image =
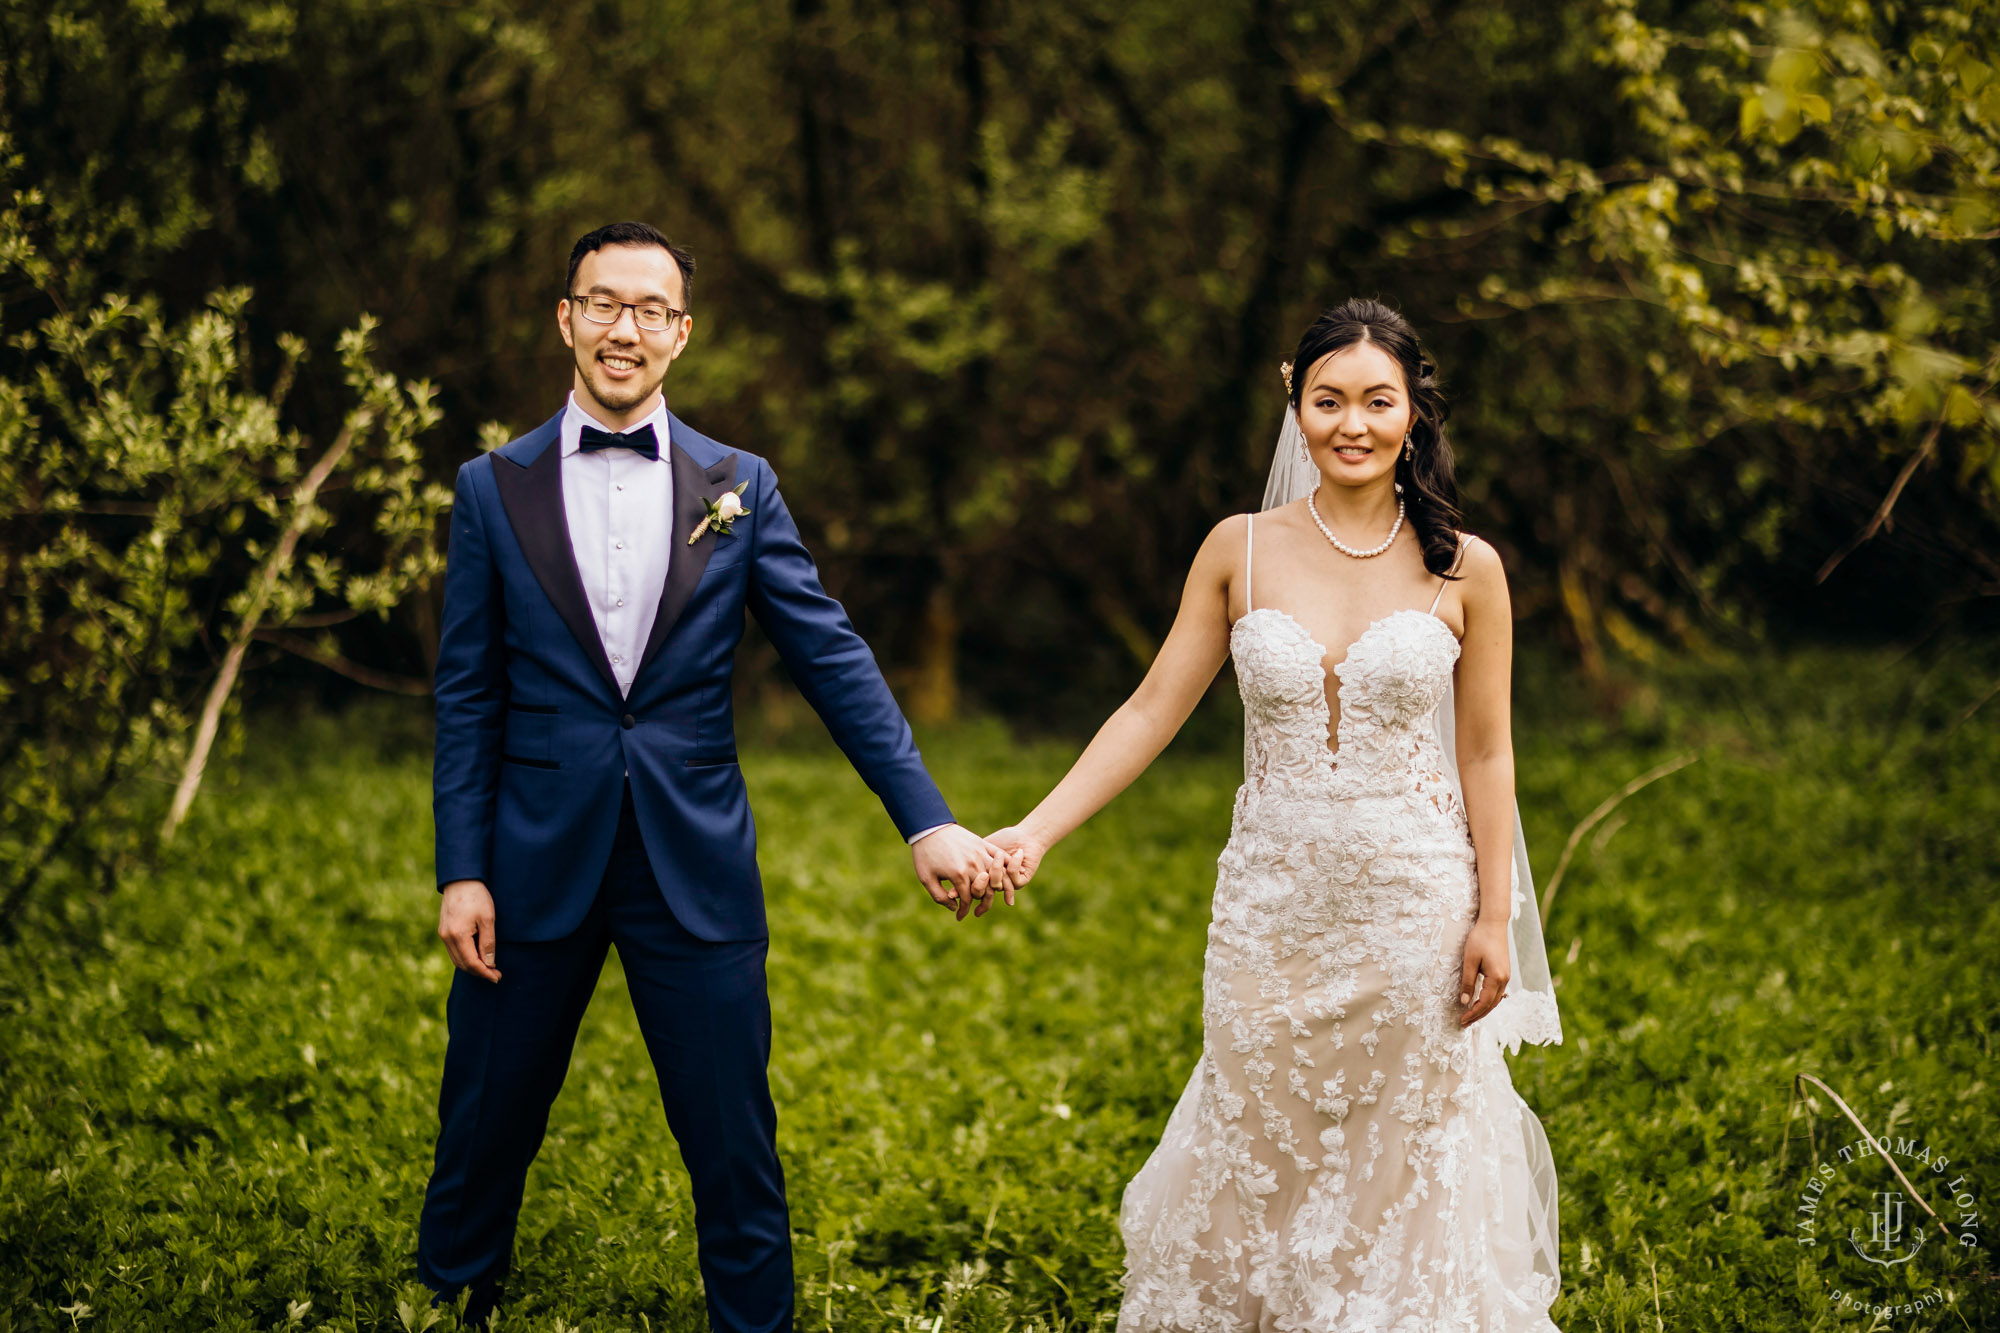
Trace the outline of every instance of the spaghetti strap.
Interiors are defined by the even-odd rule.
[[[1453,564],[1448,572],[1455,572],[1462,560],[1470,534],[1461,533]],[[1449,580],[1441,577],[1440,585],[1430,609],[1430,614],[1435,614]]]
[[[1245,608],[1246,614],[1254,608],[1252,589],[1252,561],[1254,546],[1254,514],[1247,514],[1246,520]]]
[[[1448,574],[1456,574],[1458,567],[1466,561],[1466,542],[1472,541],[1472,532],[1459,532],[1458,537],[1458,550],[1452,554],[1452,567],[1447,570]],[[1451,578],[1439,578],[1438,583],[1438,594],[1430,599],[1430,614],[1438,614],[1438,602],[1444,601],[1444,585],[1449,583]]]

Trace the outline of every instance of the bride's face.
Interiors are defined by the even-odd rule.
[[[1324,358],[1311,367],[1297,413],[1313,461],[1329,484],[1359,488],[1391,477],[1414,417],[1401,368],[1394,359],[1373,343],[1358,342]]]

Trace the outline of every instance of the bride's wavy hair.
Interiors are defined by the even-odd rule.
[[[1451,578],[1459,547],[1459,510],[1453,455],[1445,426],[1450,411],[1432,359],[1407,319],[1390,307],[1373,299],[1353,298],[1322,312],[1300,338],[1291,364],[1298,367],[1290,393],[1293,409],[1298,410],[1312,367],[1331,354],[1358,343],[1373,343],[1399,364],[1415,414],[1410,433],[1414,457],[1399,448],[1395,476],[1409,494],[1408,519],[1420,544],[1424,566],[1434,575]]]

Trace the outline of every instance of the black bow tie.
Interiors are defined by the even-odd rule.
[[[583,453],[613,448],[626,448],[652,461],[658,461],[659,451],[654,425],[648,422],[627,433],[608,432],[586,424],[581,429],[579,448]]]

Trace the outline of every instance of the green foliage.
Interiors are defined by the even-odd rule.
[[[283,336],[268,389],[258,389],[245,317],[248,291],[217,292],[208,310],[171,322],[156,302],[111,295],[71,313],[52,290],[56,313],[10,337],[0,372],[0,797],[0,927],[11,929],[33,890],[50,876],[112,869],[145,847],[142,822],[157,813],[143,778],[163,779],[185,754],[191,702],[207,684],[219,640],[328,623],[389,609],[443,565],[433,532],[450,492],[424,479],[415,437],[437,419],[426,384],[401,384],[373,366],[367,318],[339,340],[342,375],[353,403],[338,438],[338,499],[301,485],[321,449],[284,420],[284,404],[307,346]],[[20,276],[49,282],[61,269],[30,241],[23,219],[41,200],[29,192],[0,221],[0,242]],[[341,541],[292,560],[293,543],[339,522]]]
[[[364,309],[382,312],[384,359],[434,380],[448,427],[428,438],[430,475],[444,477],[498,418],[519,430],[547,417],[571,375],[549,319],[562,257],[576,234],[614,217],[647,216],[698,254],[695,339],[668,382],[675,410],[716,438],[771,456],[826,573],[922,714],[952,713],[960,689],[1012,716],[1117,693],[1155,652],[1202,534],[1258,496],[1282,407],[1275,367],[1314,312],[1351,293],[1389,296],[1430,336],[1450,386],[1468,524],[1507,553],[1523,615],[1559,625],[1585,664],[1754,637],[1774,617],[1873,631],[1924,624],[1999,586],[1994,423],[1994,0],[1930,7],[1601,0],[1313,5],[1220,0],[861,4],[848,0],[653,1],[581,11],[552,1],[127,4],[114,0],[0,0],[0,105],[76,292],[150,291],[177,322],[219,288],[254,286],[259,343],[288,328],[326,345]],[[331,437],[346,400],[308,377],[290,409],[303,430]],[[435,629],[414,612],[399,625],[417,657]],[[1814,577],[1871,530],[1821,594]]]
[[[267,295],[274,323],[329,341],[364,308],[385,311],[396,350],[419,328],[435,337],[442,322],[479,314],[478,287],[495,259],[514,259],[520,229],[571,193],[545,173],[535,146],[556,71],[549,31],[520,5],[488,0],[442,7],[357,0],[205,0],[200,5],[122,0],[6,0],[0,8],[0,113],[47,198],[48,247],[66,288],[79,299],[106,290],[167,290],[181,305],[198,306],[213,288],[248,283]],[[543,289],[557,286],[545,261]]]
[[[2000,733],[1983,694],[1996,664],[1961,652],[1919,662],[1829,652],[1664,674],[1635,686],[1621,718],[1576,716],[1571,678],[1534,670],[1519,767],[1530,844],[1545,875],[1570,826],[1631,776],[1688,747],[1702,760],[1629,800],[1574,864],[1549,928],[1567,1041],[1514,1058],[1516,1084],[1547,1125],[1561,1178],[1565,1293],[1554,1317],[1565,1330],[1846,1328],[1822,1303],[1854,1274],[1789,1239],[1809,1159],[1852,1137],[1824,1105],[1787,1110],[1795,1071],[1822,1075],[1880,1132],[1918,1134],[1964,1163],[1988,1198],[2000,1131],[1989,1111],[2000,909],[1993,903]],[[414,1284],[414,1228],[431,1150],[449,968],[433,936],[423,719],[382,710],[268,722],[287,743],[244,760],[154,875],[135,876],[106,901],[102,938],[81,949],[36,939],[0,962],[0,1330],[95,1328],[398,1330],[427,1318]],[[985,1332],[1108,1329],[1118,1300],[1120,1191],[1154,1144],[1198,1050],[1200,963],[1215,865],[1240,768],[1234,753],[1178,750],[1055,854],[1022,908],[955,926],[908,882],[907,858],[870,795],[830,747],[746,750],[773,913],[774,1064],[805,1329]],[[702,1329],[687,1182],[665,1132],[649,1065],[615,963],[603,978],[529,1187],[518,1253],[512,1328]],[[985,827],[1017,816],[1073,758],[1069,748],[961,729],[927,744],[963,818]],[[1943,1278],[1955,1303],[1899,1327],[1991,1328],[1996,1290],[1970,1272],[1988,1248]]]
[[[853,594],[903,662],[920,711],[955,669],[1011,710],[1045,671],[1109,682],[1151,657],[1196,540],[1217,517],[1254,499],[1280,412],[1275,365],[1310,314],[1348,292],[1388,293],[1432,336],[1453,386],[1470,525],[1509,547],[1525,612],[1558,618],[1593,673],[1612,644],[1638,656],[1754,633],[1769,610],[1808,602],[1811,577],[1851,542],[1892,487],[1908,497],[1884,536],[1928,557],[1919,570],[1883,556],[1904,606],[1994,587],[1994,333],[1990,203],[1996,166],[1984,51],[1992,4],[1946,9],[1663,7],[1611,0],[1553,6],[920,6],[893,16],[838,2],[710,17],[682,6],[592,67],[644,112],[643,138],[607,154],[606,170],[645,181],[718,266],[705,288],[722,311],[677,392],[776,459],[835,566],[869,562]],[[1001,652],[945,661],[972,624],[1008,624]]]
[[[1825,501],[1861,477],[1884,475],[1864,535],[1874,536],[1920,465],[1943,463],[1945,503],[1899,512],[1965,582],[1991,584],[2000,573],[1990,549],[2000,506],[2000,352],[1993,293],[2000,288],[2000,94],[1993,76],[1996,9],[1989,3],[1921,9],[1822,2],[1790,7],[1602,0],[1575,9],[1594,22],[1589,61],[1616,77],[1617,131],[1589,158],[1565,118],[1525,140],[1481,131],[1463,116],[1386,126],[1355,117],[1336,88],[1320,89],[1333,115],[1357,138],[1432,158],[1446,186],[1470,195],[1483,215],[1476,226],[1403,228],[1402,251],[1495,228],[1550,250],[1545,262],[1524,264],[1512,245],[1487,257],[1492,269],[1455,299],[1461,316],[1480,319],[1606,303],[1639,307],[1632,358],[1651,381],[1602,461],[1616,499],[1593,521],[1558,515],[1576,583],[1563,589],[1579,638],[1595,639],[1594,610],[1621,598],[1635,615],[1670,622],[1644,588],[1618,592],[1633,577],[1632,556],[1594,557],[1631,539],[1605,520],[1619,511],[1642,538],[1640,566],[1656,568],[1723,619],[1737,619],[1763,570],[1825,531]],[[1865,536],[1837,543],[1827,534],[1814,562],[1821,581]],[[1630,647],[1637,633],[1615,607],[1608,629]]]

